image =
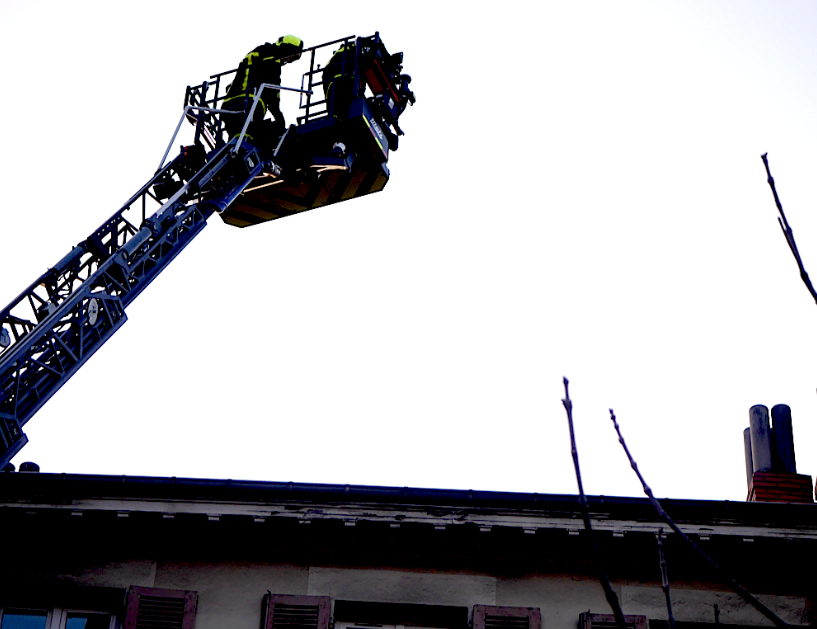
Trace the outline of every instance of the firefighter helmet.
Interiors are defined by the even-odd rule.
[[[278,57],[282,63],[288,63],[299,59],[303,50],[303,41],[299,38],[293,35],[285,35],[278,38],[274,45],[277,49]]]

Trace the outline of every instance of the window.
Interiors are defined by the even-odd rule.
[[[115,588],[28,583],[15,588],[0,589],[0,629],[194,629],[197,598],[196,592],[191,591],[158,589],[133,586],[127,590]]]
[[[335,623],[335,629],[436,629],[438,628],[426,627],[418,625],[368,623],[361,623],[341,622],[339,623]]]
[[[334,629],[468,629],[468,611],[466,607],[445,606],[425,604],[382,603],[338,600],[335,604],[334,614],[335,622]]]
[[[0,613],[0,629],[116,629],[116,619],[114,615],[105,612],[56,608],[37,609],[6,607]]]
[[[0,617],[0,629],[46,629],[48,625],[49,615],[49,611],[29,610],[23,610],[5,609]]]
[[[674,621],[676,629],[757,629],[757,627],[746,625],[714,623]],[[669,625],[668,621],[664,620],[649,619],[649,629],[668,629]]]
[[[264,598],[264,606],[265,614],[263,629],[328,629],[330,612],[330,597],[312,596],[300,596],[284,595],[267,593]]]
[[[25,580],[15,584],[7,584],[0,588],[0,629],[120,629],[126,590],[119,588],[57,584],[49,581]]]
[[[194,625],[197,605],[197,593],[193,591],[162,589],[132,586],[128,591],[125,620],[125,629],[193,629]],[[97,629],[93,627],[68,627],[65,629]]]
[[[479,605],[475,605],[473,616],[473,629],[541,629],[541,614],[539,608],[507,607]]]
[[[588,612],[580,614],[579,629],[617,629],[618,625],[613,614],[592,614]],[[628,629],[647,629],[647,621],[646,616],[630,615],[625,615],[624,618]]]

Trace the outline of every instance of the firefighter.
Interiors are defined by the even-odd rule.
[[[252,106],[254,94],[264,82],[280,86],[282,66],[300,58],[303,48],[303,40],[292,35],[284,35],[272,44],[268,42],[256,48],[244,57],[237,70],[235,78],[229,87],[221,108],[244,113],[244,115],[227,114],[223,116],[225,129],[231,138],[239,135]],[[245,137],[258,146],[271,146],[283,132],[285,128],[285,121],[280,109],[280,91],[268,88],[262,92]],[[267,111],[272,114],[274,120],[263,120]]]
[[[335,52],[323,71],[322,78],[327,104],[327,113],[337,119],[342,120],[348,117],[348,109],[354,97],[354,75],[355,41],[343,43]]]

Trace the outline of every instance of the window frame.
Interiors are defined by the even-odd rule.
[[[317,621],[317,625],[310,629],[329,629],[331,622],[331,599],[327,596],[297,595],[275,594],[268,591],[263,600],[264,617],[263,618],[263,629],[273,629],[275,625],[275,609],[276,605],[281,604],[288,606],[307,607],[314,607],[318,613]]]
[[[131,586],[128,590],[122,629],[137,629],[137,624],[139,613],[139,609],[143,596],[159,599],[183,600],[183,612],[181,626],[173,629],[194,629],[197,610],[198,595],[196,591],[147,587],[141,586]]]
[[[614,614],[594,614],[589,612],[580,613],[579,624],[579,629],[608,629],[618,627]],[[628,629],[648,629],[648,623],[646,615],[623,615]]]
[[[37,613],[45,613],[46,619],[44,629],[66,629],[66,626],[69,614],[107,616],[109,620],[108,629],[120,629],[119,620],[116,614],[110,610],[90,609],[83,607],[61,607],[22,605],[18,606],[12,605],[6,605],[0,608],[0,627],[2,627],[4,616],[8,613],[19,613],[23,614],[40,615]]]
[[[398,623],[379,623],[360,621],[338,621],[334,623],[334,629],[442,629],[438,627],[429,625],[402,624]]]
[[[340,629],[340,625],[345,625],[347,629],[387,627],[402,627],[406,629],[468,629],[469,608],[464,606],[452,606],[412,603],[392,603],[364,601],[334,600],[334,626]]]
[[[472,629],[486,629],[486,616],[510,618],[527,618],[528,622],[528,629],[541,629],[542,624],[540,607],[524,607],[494,606],[477,604],[473,607]]]

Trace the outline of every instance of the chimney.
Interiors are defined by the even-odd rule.
[[[761,405],[756,405],[750,408],[750,427],[744,430],[744,445],[748,491],[747,501],[799,503],[814,503],[811,476],[797,474],[793,438],[791,411],[789,406],[781,404],[773,407],[770,424],[768,407]]]

